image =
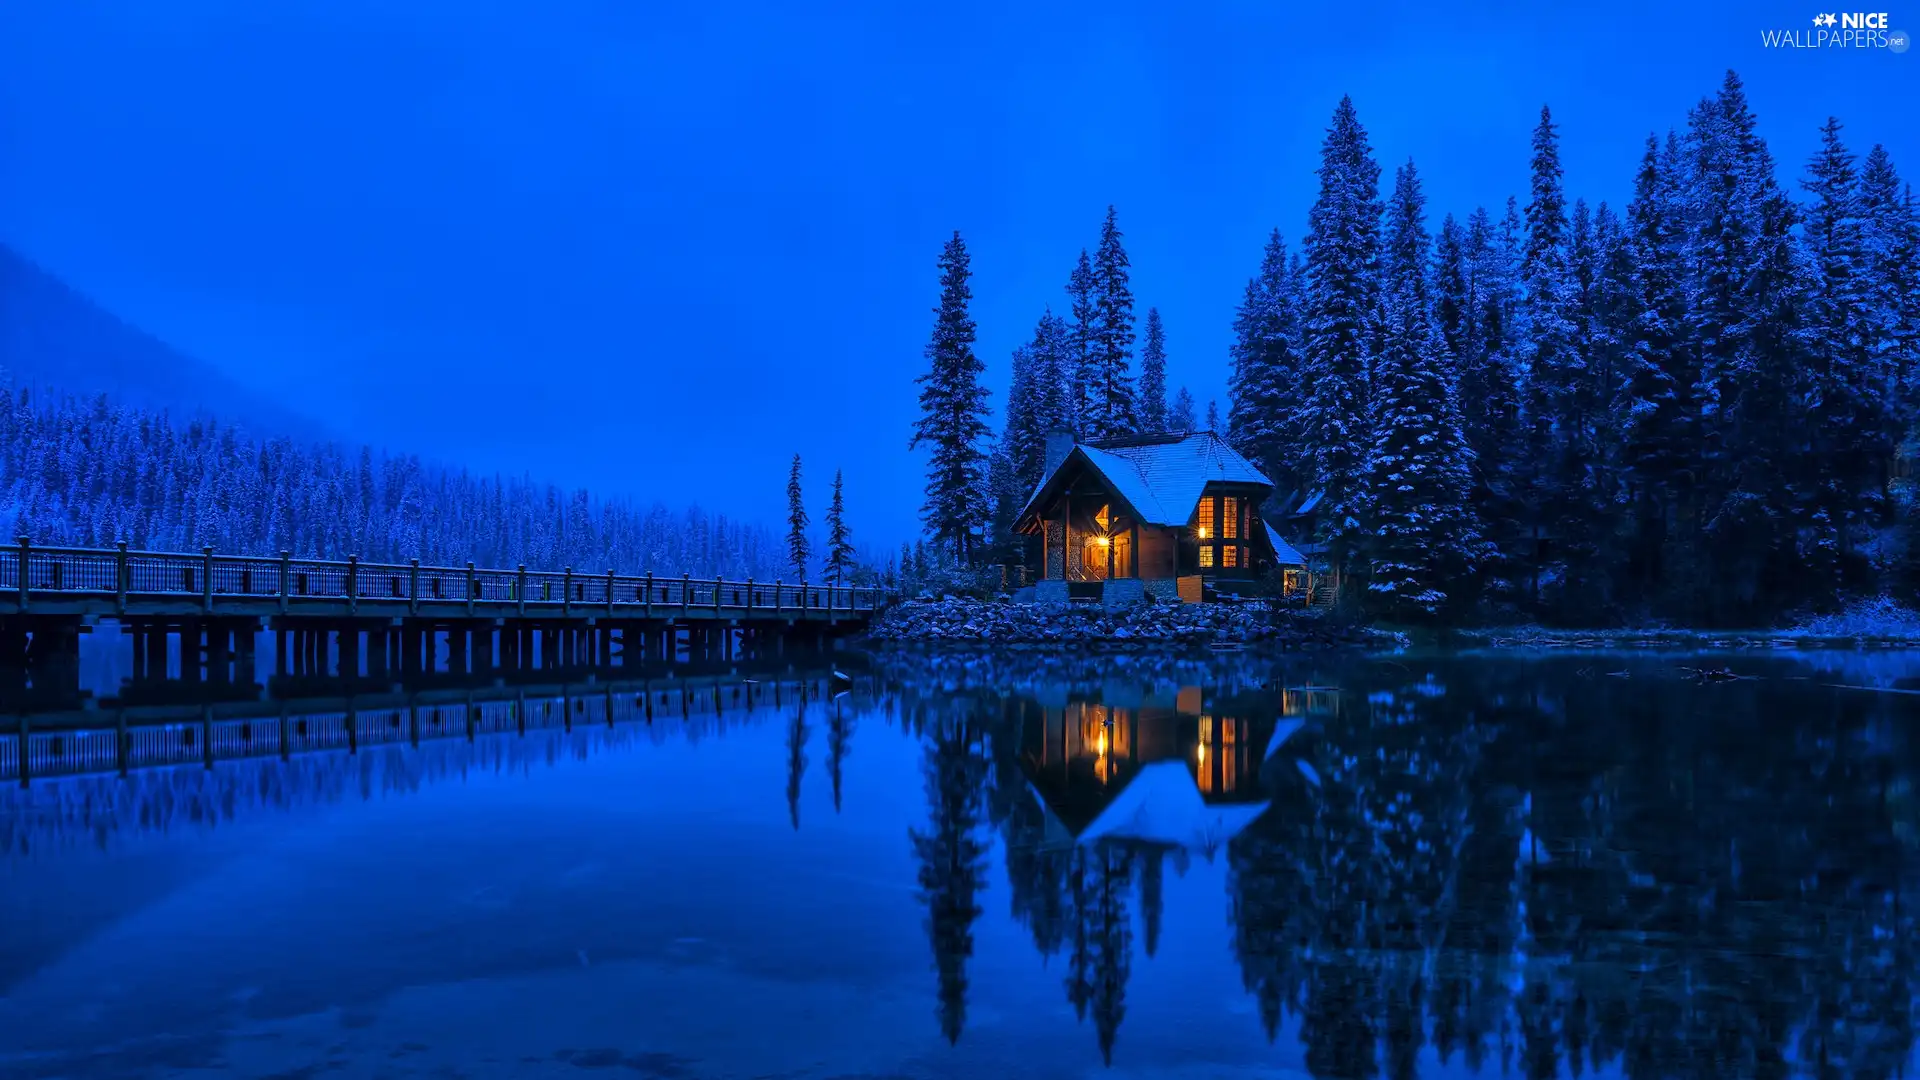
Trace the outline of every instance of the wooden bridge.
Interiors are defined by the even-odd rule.
[[[887,600],[880,589],[816,583],[605,573],[439,566],[308,559],[217,554],[209,547],[196,554],[36,546],[24,538],[0,551],[0,670],[64,669],[78,654],[78,637],[101,619],[113,619],[134,636],[136,665],[166,670],[169,638],[179,641],[180,675],[190,679],[251,657],[259,630],[278,631],[279,665],[324,666],[335,655],[343,672],[360,670],[363,640],[370,667],[429,672],[442,660],[454,670],[532,663],[537,649],[545,661],[609,663],[617,648],[626,661],[673,657],[679,648],[725,657],[743,647],[783,645],[790,637],[813,642],[862,629]]]

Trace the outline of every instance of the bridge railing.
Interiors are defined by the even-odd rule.
[[[870,587],[649,574],[485,568],[361,562],[356,556],[343,560],[296,559],[290,556],[221,555],[206,547],[199,554],[131,550],[124,544],[108,549],[37,546],[25,537],[0,550],[0,602],[24,614],[36,599],[110,598],[122,612],[130,601],[195,600],[210,613],[223,602],[242,599],[275,601],[283,612],[315,600],[378,605],[383,611],[403,602],[409,610],[442,613],[484,605],[490,615],[509,604],[518,612],[669,617],[681,612],[724,613],[728,615],[821,612],[872,612],[884,604],[884,590]]]

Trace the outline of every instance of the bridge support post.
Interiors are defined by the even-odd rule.
[[[383,675],[389,670],[390,662],[389,658],[390,630],[385,626],[367,631],[367,656],[366,665],[369,676]]]
[[[356,679],[362,676],[362,654],[361,629],[356,624],[342,624],[339,629],[339,675],[344,678]]]
[[[222,683],[230,681],[232,668],[230,643],[232,634],[231,628],[224,622],[209,620],[206,629],[206,654],[207,678],[209,682]]]
[[[471,630],[467,625],[461,624],[448,630],[448,672],[453,673],[465,673],[470,670]]]
[[[179,624],[180,654],[180,680],[187,682],[199,682],[202,677],[203,651],[203,628],[199,620],[185,619]]]

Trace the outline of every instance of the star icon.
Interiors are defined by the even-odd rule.
[[[1831,13],[1824,15],[1825,25],[1830,28],[1836,24],[1837,20],[1835,15]]]
[[[1816,14],[1812,20],[1814,26],[1819,27],[1824,25],[1825,17],[1823,14]]]

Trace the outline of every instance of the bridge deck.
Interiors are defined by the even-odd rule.
[[[0,615],[156,618],[280,616],[383,619],[636,619],[725,620],[733,622],[866,621],[884,601],[883,591],[869,587],[669,576],[504,569],[365,563],[353,557],[343,561],[215,554],[210,548],[196,554],[33,546],[25,539],[0,551]]]

